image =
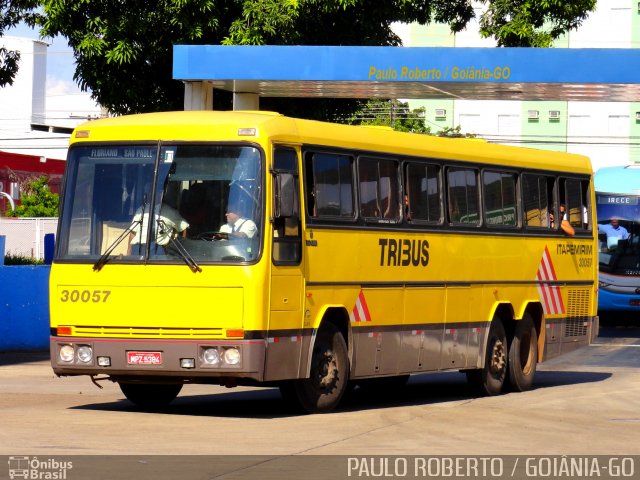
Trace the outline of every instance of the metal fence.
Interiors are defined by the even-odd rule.
[[[22,218],[0,217],[0,236],[5,236],[5,254],[9,255],[29,257],[39,259],[44,259],[44,236],[47,234],[56,234],[58,218]]]

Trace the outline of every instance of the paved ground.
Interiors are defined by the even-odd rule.
[[[404,454],[640,454],[640,329],[605,326],[597,344],[539,366],[535,390],[524,393],[514,393],[492,398],[472,398],[462,374],[454,373],[414,376],[406,388],[393,394],[377,396],[356,391],[338,412],[327,415],[294,415],[287,411],[277,390],[188,385],[169,408],[159,413],[141,413],[123,398],[117,385],[107,384],[101,391],[86,378],[55,378],[44,355],[0,355],[0,455],[35,454],[262,454],[266,455],[331,454],[375,455]]]

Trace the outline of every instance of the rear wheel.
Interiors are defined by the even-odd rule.
[[[119,383],[120,388],[126,398],[137,406],[148,409],[155,409],[167,406],[172,401],[178,396],[182,388],[183,384],[156,384],[134,383]]]
[[[337,406],[346,390],[349,380],[349,364],[347,346],[341,333],[334,325],[329,323],[321,328],[317,335],[313,351],[309,378],[297,380],[293,384],[298,402],[307,413],[323,413],[331,411]]]
[[[538,357],[537,352],[537,333],[531,315],[526,312],[522,319],[516,323],[514,334],[509,347],[509,385],[512,390],[517,391],[524,391],[529,390],[532,386],[536,370]]]
[[[500,394],[504,384],[507,373],[507,342],[505,330],[501,320],[495,317],[490,326],[488,336],[483,369],[479,369],[466,371],[467,379],[469,383],[478,394],[491,396]]]

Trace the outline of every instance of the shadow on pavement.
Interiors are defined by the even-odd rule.
[[[342,412],[435,404],[452,401],[471,401],[476,399],[467,383],[464,375],[457,372],[438,373],[413,375],[406,386],[391,391],[355,388],[347,393],[337,412]],[[166,408],[152,412],[162,414],[232,418],[234,417],[264,419],[280,418],[300,415],[292,406],[283,400],[278,389],[271,388],[206,395],[188,395],[188,385],[180,396]],[[612,375],[607,373],[561,371],[543,371],[536,374],[535,389],[604,381]],[[123,398],[121,401],[77,406],[72,409],[112,411],[142,411]]]
[[[0,352],[0,366],[12,365],[17,364],[49,361],[49,350],[43,351],[27,351],[5,352]]]

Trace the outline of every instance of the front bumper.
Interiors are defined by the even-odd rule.
[[[52,368],[58,376],[86,375],[107,375],[113,377],[134,377],[161,376],[194,381],[203,381],[207,378],[226,377],[246,378],[262,382],[264,378],[265,340],[224,340],[208,341],[204,340],[170,339],[154,340],[144,339],[88,338],[53,336],[50,339],[50,352]],[[221,353],[230,348],[236,348],[240,353],[240,362],[234,366],[223,362],[218,365],[207,364],[204,360],[204,350],[216,347]],[[65,346],[71,346],[76,353],[80,347],[87,346],[91,348],[92,358],[87,362],[81,362],[76,354],[71,361],[63,361],[60,357],[60,349]],[[130,352],[153,353],[156,360],[160,359],[160,363],[146,364],[131,364]],[[109,358],[109,366],[99,366],[98,357]],[[193,359],[193,367],[183,367],[183,359]]]
[[[598,292],[598,310],[605,311],[640,311],[640,295],[633,293],[625,293],[611,292],[601,287]]]

